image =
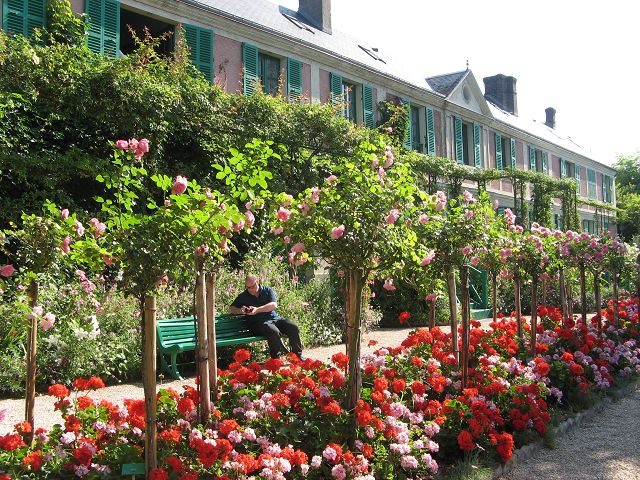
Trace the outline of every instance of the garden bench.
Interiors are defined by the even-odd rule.
[[[177,355],[184,352],[195,351],[197,344],[197,331],[193,316],[184,318],[162,319],[157,321],[157,337],[158,351],[161,361],[162,369],[175,379],[183,380],[178,368],[182,364],[178,364]],[[243,316],[219,313],[215,315],[216,346],[227,346],[247,344],[268,339],[263,336],[256,336],[251,333]]]

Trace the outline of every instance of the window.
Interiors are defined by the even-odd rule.
[[[455,144],[455,159],[460,163],[480,168],[482,165],[482,127],[478,124],[465,122],[459,117],[454,116],[453,120]]]
[[[120,41],[120,4],[118,0],[87,0],[85,3],[85,13],[87,13],[89,21],[89,26],[87,40],[87,46],[96,53],[101,53],[115,57],[118,53]]]
[[[30,37],[34,29],[46,26],[46,22],[47,0],[5,0],[3,3],[3,18],[2,27],[8,34],[21,34],[26,37]]]
[[[356,85],[344,80],[341,75],[330,72],[330,99],[333,104],[340,104],[342,107],[341,112],[342,116],[354,122],[357,122],[356,97]]]
[[[581,193],[581,169],[580,165],[574,164],[574,177],[577,183],[577,194],[580,195]]]
[[[272,96],[277,96],[279,90],[280,72],[280,59],[259,52],[258,57],[258,77],[260,80],[263,92]]]
[[[436,156],[436,142],[435,127],[434,112],[432,107],[426,107],[425,110],[426,139],[427,154],[432,156]]]
[[[421,140],[420,131],[419,110],[417,106],[411,105],[410,108],[410,129],[411,149],[413,150],[422,151],[423,147]]]
[[[495,131],[496,167],[499,170],[503,170],[506,168],[510,168],[515,169],[516,165],[516,142],[514,138],[510,139]]]
[[[603,202],[608,203],[613,203],[613,179],[611,176],[602,174],[602,198]]]
[[[541,150],[531,146],[528,147],[529,155],[529,170],[542,173],[547,173],[547,168],[548,156],[547,152]]]
[[[131,30],[133,30],[138,38],[145,38],[145,30],[155,38],[163,38],[155,49],[158,54],[168,55],[174,50],[174,43],[175,25],[169,23],[158,19],[149,17],[139,13],[120,8],[119,35],[119,44],[118,49],[120,54],[129,55],[137,48]],[[200,52],[197,46],[198,27],[192,27],[189,25],[183,25],[185,39],[191,50],[190,54],[196,54],[191,60],[195,65]],[[188,30],[191,28],[195,30]]]
[[[596,190],[596,174],[595,170],[591,169],[587,169],[588,191],[588,198],[592,200],[595,200],[597,195]]]

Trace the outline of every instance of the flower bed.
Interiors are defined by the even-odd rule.
[[[484,331],[476,323],[471,333],[472,364],[469,388],[462,389],[456,361],[450,349],[450,336],[437,329],[414,331],[398,348],[381,348],[363,358],[363,390],[353,416],[345,410],[347,356],[335,354],[330,365],[311,359],[270,360],[263,365],[252,362],[248,350],[238,350],[229,369],[221,372],[219,395],[210,425],[196,425],[197,392],[189,386],[182,391],[164,390],[157,395],[160,467],[153,473],[153,479],[240,478],[429,478],[469,452],[480,451],[487,459],[508,460],[522,435],[545,435],[550,418],[549,408],[565,405],[581,394],[606,390],[620,377],[640,372],[637,300],[622,302],[624,328],[607,327],[598,332],[597,327],[562,318],[556,309],[539,309],[538,356],[524,363],[525,350],[516,340],[516,324],[513,318],[503,318]],[[37,429],[32,447],[23,444],[20,434],[31,427],[21,423],[14,432],[0,437],[0,479],[39,477],[50,474],[58,478],[118,478],[122,464],[143,461],[145,401],[126,400],[123,408],[105,401],[95,403],[84,390],[101,386],[98,379],[76,382],[73,402],[68,387],[54,384],[48,393],[57,396],[64,423],[49,430]],[[352,418],[357,424],[357,438],[348,443],[345,438]]]

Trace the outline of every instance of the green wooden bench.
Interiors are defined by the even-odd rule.
[[[162,370],[168,373],[172,378],[182,380],[178,367],[183,364],[177,362],[178,354],[195,350],[197,346],[197,332],[193,316],[184,318],[162,319],[157,321],[157,349],[161,360]],[[268,339],[263,336],[256,336],[251,333],[247,326],[244,316],[219,313],[215,316],[216,338],[216,346],[226,346],[241,345]]]

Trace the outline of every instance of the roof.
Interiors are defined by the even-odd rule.
[[[462,80],[468,74],[469,70],[465,70],[458,72],[450,73],[426,78],[428,85],[435,91],[445,96],[445,97],[449,95]]]
[[[298,42],[323,50],[327,53],[340,57],[346,61],[358,64],[390,76],[404,83],[408,83],[429,92],[433,92],[423,78],[419,77],[401,65],[394,63],[390,55],[386,56],[384,51],[374,51],[372,47],[342,32],[332,29],[332,34],[325,33],[314,26],[298,12],[265,0],[180,0],[185,3],[199,6],[220,15],[242,23],[256,26],[270,30],[277,35],[286,37]]]

